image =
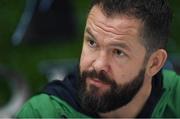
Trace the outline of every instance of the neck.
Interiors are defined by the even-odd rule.
[[[104,113],[102,113],[98,114],[102,117],[109,117],[113,118],[111,117],[117,118],[115,117],[122,118],[131,118],[135,117],[140,113],[142,109],[149,97],[151,92],[152,86],[151,84],[152,80],[153,79],[144,79],[143,85],[133,99],[126,105],[110,112]]]

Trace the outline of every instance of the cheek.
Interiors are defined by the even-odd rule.
[[[80,61],[80,70],[81,72],[85,70],[89,70],[87,69],[91,66],[92,58],[91,60],[91,55],[89,54],[85,48],[83,48],[82,51]]]
[[[116,83],[119,84],[123,85],[124,84],[129,82],[133,80],[134,78],[138,73],[139,69],[136,68],[132,66],[129,66],[125,65],[127,66],[123,65],[119,66],[120,65],[113,65],[112,69],[113,71],[113,77],[115,81],[116,79]]]
[[[83,50],[82,51],[80,61],[80,72],[82,72],[83,71],[85,66],[84,67],[85,62],[84,64],[85,60],[85,54]]]
[[[116,83],[120,85],[123,85],[127,83],[132,81],[136,75],[134,73],[128,72],[120,72],[119,74],[119,71],[115,77]]]

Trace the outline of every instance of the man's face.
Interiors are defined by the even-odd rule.
[[[112,110],[120,106],[122,106],[128,103],[138,91],[142,84],[144,79],[145,67],[144,61],[146,52],[145,47],[141,44],[140,39],[140,31],[142,27],[142,22],[136,18],[130,17],[124,15],[118,16],[108,17],[104,15],[99,7],[95,6],[90,12],[88,17],[84,35],[84,39],[82,52],[80,62],[81,84],[80,94],[82,99],[83,106],[89,106],[90,111],[105,112]]]

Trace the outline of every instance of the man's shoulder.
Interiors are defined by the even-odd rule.
[[[53,96],[54,96],[64,101],[70,105],[75,109],[76,109],[76,110],[81,112],[81,110],[78,94],[78,82],[79,76],[78,78],[77,72],[72,72],[68,74],[67,74],[64,79],[65,80],[59,81],[61,80],[55,80],[47,84],[44,88],[42,92],[43,93]]]
[[[57,111],[54,107],[54,105],[55,107],[57,102],[51,97],[45,94],[42,94],[34,96],[25,103],[21,110],[17,113],[17,117],[26,117],[24,118],[31,117],[45,117],[49,115],[50,117],[52,116],[56,117],[58,116],[58,112]]]
[[[171,77],[178,76],[179,76],[174,70],[164,69],[162,70],[163,76]]]
[[[27,102],[25,104],[21,110],[17,113],[17,117],[21,118],[26,117],[24,118],[31,117],[42,117],[46,118],[47,117],[51,118],[60,117],[86,117],[86,116],[76,111],[69,105],[64,101],[54,96],[52,96],[45,94],[40,94],[33,97]]]
[[[175,72],[171,70],[163,70],[163,93],[158,103],[157,104],[152,116],[155,117],[180,117],[180,100],[179,102],[180,98],[180,76]]]
[[[171,88],[169,89],[180,87],[180,75],[179,75],[175,72],[172,70],[163,70],[162,74],[163,72],[163,84],[164,88]]]
[[[163,73],[163,81],[164,95],[165,93],[171,102],[172,100],[172,103],[177,104],[179,105],[179,110],[180,108],[180,103],[179,104],[180,100],[179,102],[180,98],[180,75],[179,75],[175,72],[171,70],[164,70]],[[180,109],[179,111],[180,114]]]
[[[22,109],[21,109],[17,115],[17,117],[54,117],[52,118],[59,117],[63,117],[61,118],[68,117],[88,117],[81,113],[80,109],[79,102],[77,94],[77,82],[78,78],[76,70],[72,72],[70,72],[62,81],[58,80],[55,80],[51,82],[49,82],[41,92],[41,93],[33,97],[27,102],[25,104]]]

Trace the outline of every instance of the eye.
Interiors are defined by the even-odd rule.
[[[87,41],[89,46],[92,47],[96,47],[97,44],[96,43],[94,40],[88,39]]]
[[[122,50],[116,49],[113,50],[113,54],[115,54],[117,56],[124,56],[125,54]]]

